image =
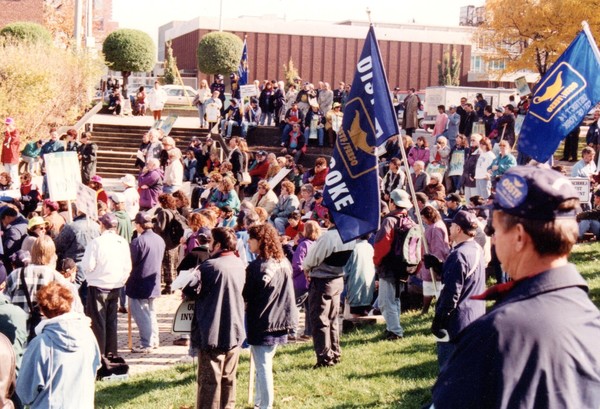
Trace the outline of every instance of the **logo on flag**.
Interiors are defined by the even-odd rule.
[[[567,107],[569,102],[586,89],[587,83],[584,77],[572,66],[564,61],[559,64],[555,64],[544,80],[540,85],[537,92],[533,95],[532,106],[536,107],[531,111],[532,115],[545,122],[550,122],[563,108]]]
[[[328,208],[343,241],[347,242],[378,229],[380,220],[380,196],[377,169],[377,159],[375,148],[385,142],[389,137],[399,134],[398,124],[391,100],[388,86],[373,28],[370,27],[356,70],[351,89],[344,111],[342,125],[338,133],[324,190],[324,203]]]
[[[533,96],[529,112],[525,118],[521,130],[518,145],[518,150],[529,155],[538,162],[545,162],[554,154],[560,143],[575,127],[579,125],[589,110],[600,101],[600,54],[588,27],[585,23],[583,29],[542,79]]]

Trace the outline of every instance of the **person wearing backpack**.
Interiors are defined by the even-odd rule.
[[[179,246],[184,235],[185,229],[188,228],[186,219],[178,212],[176,207],[177,203],[174,197],[170,194],[160,194],[158,200],[160,207],[155,211],[154,224],[154,231],[163,238],[166,246],[162,263],[163,282],[165,286],[161,293],[163,295],[172,293],[171,286],[173,279],[176,275],[176,268],[179,263]]]
[[[397,340],[403,338],[403,329],[400,323],[400,315],[401,309],[400,298],[401,288],[408,275],[416,273],[417,268],[421,254],[421,234],[419,228],[408,215],[408,211],[413,207],[411,203],[409,194],[398,187],[390,193],[390,211],[382,221],[381,226],[375,237],[374,244],[374,262],[379,279],[379,289],[378,304],[386,323],[386,329],[383,337],[387,340]]]
[[[485,314],[485,304],[470,297],[481,294],[485,289],[485,262],[482,248],[474,239],[478,225],[477,218],[474,213],[462,210],[454,216],[450,229],[450,240],[455,244],[444,263],[431,253],[424,256],[425,268],[432,268],[434,272],[442,276],[443,287],[436,305],[434,318],[431,330],[438,340],[437,345],[438,362],[441,370],[456,348],[456,341],[459,333],[474,321]]]

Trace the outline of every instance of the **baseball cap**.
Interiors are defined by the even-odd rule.
[[[256,155],[259,156],[267,156],[267,152],[263,150],[261,150],[257,152]]]
[[[339,102],[335,102],[332,107],[334,108],[341,107],[341,104]]]
[[[495,108],[495,111],[499,113],[504,113],[504,108],[501,106],[499,106]]]
[[[11,117],[9,117],[5,119],[5,124],[8,125],[12,124],[14,123],[14,119]]]
[[[117,192],[113,192],[110,196],[110,200],[117,204],[120,203],[125,203],[126,200],[124,195],[121,193]]]
[[[531,166],[515,166],[507,171],[500,179],[497,184],[493,205],[494,209],[501,210],[508,214],[526,219],[549,221],[559,218],[575,218],[575,210],[561,211],[558,207],[566,200],[578,198],[578,194],[571,182],[562,174],[554,170]]]
[[[221,74],[217,74],[216,77],[216,79],[221,80],[223,79],[223,75]]]
[[[102,177],[98,175],[96,175],[92,177],[90,181],[93,182],[100,184],[102,184]]]
[[[116,228],[118,224],[118,221],[116,217],[113,213],[106,213],[99,218],[99,222],[107,229]]]
[[[138,212],[135,217],[134,219],[134,223],[144,226],[147,223],[152,223],[152,216],[145,212]]]
[[[53,201],[50,199],[45,199],[43,202],[44,205],[53,211],[55,211],[59,209],[59,206],[57,202]]]
[[[468,232],[476,230],[478,226],[477,216],[471,212],[462,210],[457,212],[453,219],[452,218],[452,223],[458,225],[464,232]]]
[[[411,209],[413,206],[410,200],[410,197],[408,193],[402,189],[398,188],[393,190],[390,194],[390,198],[394,203],[398,207],[406,209]]]
[[[400,89],[397,85],[395,88],[394,86],[394,91],[399,91]]]
[[[201,244],[205,244],[209,243],[212,239],[212,234],[210,229],[206,227],[201,227],[198,232],[197,238],[199,243]]]
[[[459,194],[455,193],[450,193],[452,194],[447,195],[445,199],[445,201],[451,201],[459,203],[461,202],[461,198]]]

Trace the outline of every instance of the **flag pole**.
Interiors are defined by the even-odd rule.
[[[582,27],[590,43],[591,48],[599,63],[600,63],[600,52],[591,32],[588,24],[586,20],[582,21]]]

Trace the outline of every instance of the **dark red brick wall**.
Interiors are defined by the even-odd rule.
[[[43,24],[43,0],[0,0],[0,28],[10,23],[20,21],[28,21]]]
[[[330,83],[332,88],[336,88],[339,81],[350,82],[354,75],[355,67],[364,43],[363,39],[335,38],[320,36],[296,36],[279,34],[233,32],[242,39],[247,35],[250,75],[251,80],[258,79],[283,79],[283,66],[291,57],[302,78],[312,82],[325,81]],[[437,62],[441,60],[444,52],[451,45],[410,42],[386,41],[379,40],[379,44],[390,87],[399,86],[402,90],[412,87],[423,89],[428,86],[438,85],[438,73]],[[190,72],[197,69],[196,58],[196,48],[199,40],[208,30],[198,30],[173,39],[173,53],[177,57],[178,69]],[[457,45],[457,52],[462,53],[461,84],[467,85],[467,72],[470,65],[471,45]],[[207,78],[205,74],[199,73],[198,79]]]

